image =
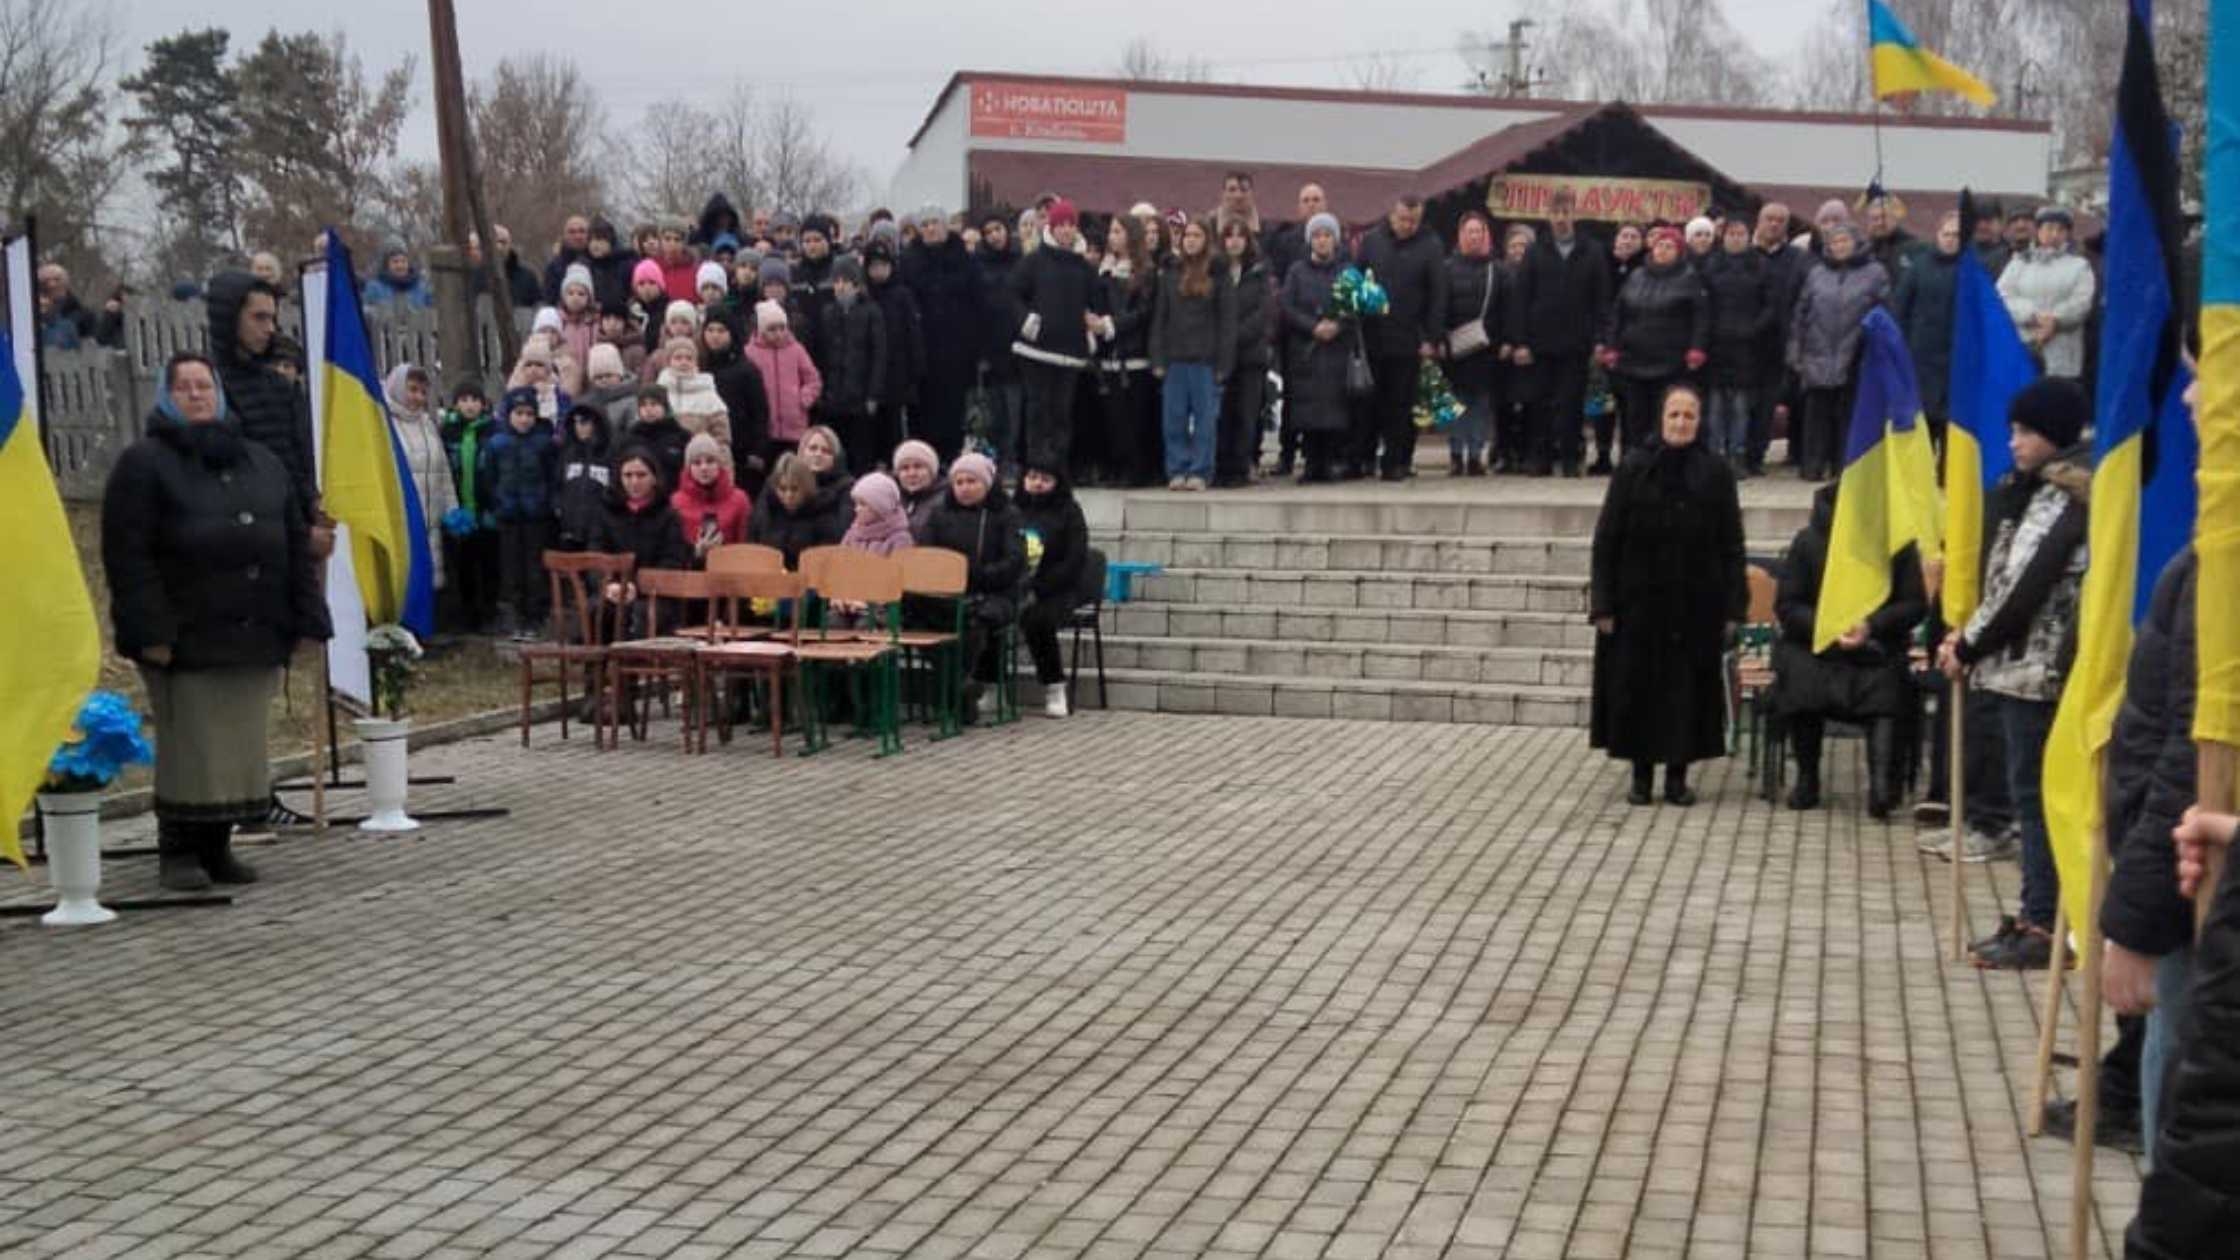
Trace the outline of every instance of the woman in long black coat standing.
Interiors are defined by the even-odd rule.
[[[1749,609],[1742,526],[1736,483],[1728,466],[1697,442],[1704,402],[1694,386],[1678,382],[1663,394],[1657,441],[1629,451],[1615,472],[1593,540],[1590,614],[1597,628],[1590,744],[1632,764],[1631,804],[1649,803],[1655,765],[1666,765],[1665,801],[1677,806],[1694,803],[1687,782],[1688,763],[1723,756],[1725,706],[1722,652]]]
[[[930,206],[918,212],[919,236],[904,251],[900,268],[902,281],[916,299],[923,330],[925,357],[920,403],[910,435],[933,444],[943,460],[951,460],[963,450],[965,402],[987,348],[987,296],[978,261],[950,231],[946,215],[937,207]]]
[[[147,434],[122,453],[108,478],[102,509],[102,547],[117,652],[138,665],[155,718],[159,884],[179,892],[256,881],[256,872],[229,851],[233,826],[265,819],[271,806],[267,729],[271,700],[298,641],[329,638],[329,620],[311,552],[308,518],[289,470],[273,452],[245,438],[226,406],[214,364],[198,354],[173,356]]]
[[[1336,217],[1324,213],[1315,215],[1307,224],[1308,256],[1292,264],[1284,280],[1280,296],[1286,354],[1284,405],[1286,426],[1300,433],[1305,463],[1302,484],[1336,481],[1337,463],[1354,404],[1346,385],[1351,319],[1331,319],[1326,312],[1340,268],[1338,249],[1340,230]]]

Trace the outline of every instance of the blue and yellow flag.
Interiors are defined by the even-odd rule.
[[[1841,480],[1815,615],[1814,652],[1824,651],[1852,627],[1863,623],[1892,595],[1891,561],[1910,544],[1922,557],[1937,553],[1941,530],[1933,457],[1914,368],[1902,332],[1888,313],[1878,306],[1865,317],[1856,400],[1847,438]]]
[[[2097,923],[2088,895],[2095,833],[2102,824],[2100,761],[2121,704],[2134,627],[2164,566],[2190,540],[2195,509],[2194,440],[2181,398],[2186,382],[2179,354],[2181,324],[2174,305],[2180,234],[2177,161],[2153,59],[2151,0],[2131,0],[2109,167],[2110,188],[2104,275],[2106,298],[2095,409],[2095,463],[2091,489],[2088,563],[2080,606],[2076,656],[2044,751],[2044,807],[2064,905],[2073,929],[2089,934]]]
[[[423,638],[434,633],[434,566],[422,508],[400,444],[386,412],[351,258],[335,229],[326,231],[328,290],[324,378],[322,498],[325,511],[348,529],[354,567],[368,616],[372,624],[400,623]]]
[[[1971,248],[1963,246],[1957,264],[1954,327],[1946,430],[1944,565],[1940,601],[1946,626],[1965,626],[1980,601],[1987,494],[2012,469],[2007,417],[2013,398],[2039,374],[1991,277]]]
[[[2240,746],[2240,618],[2233,614],[2240,605],[2240,7],[2217,3],[2209,13],[2208,118],[2200,375],[2197,571],[2198,688],[2194,732],[2196,740]]]
[[[1874,95],[1878,98],[1908,95],[1921,92],[1944,92],[1959,95],[1976,104],[1988,107],[1996,102],[1996,94],[1981,79],[1922,46],[1915,35],[1882,0],[1869,0],[1869,33]]]
[[[18,374],[11,338],[0,332],[0,539],[5,539],[9,558],[0,569],[0,697],[6,697],[0,720],[0,858],[24,865],[17,825],[47,773],[53,755],[69,735],[81,706],[98,681],[101,646],[98,628],[73,540],[36,425],[25,411],[25,387]]]

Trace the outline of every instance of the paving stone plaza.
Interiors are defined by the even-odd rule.
[[[2022,1134],[2037,1022],[2024,980],[1948,963],[1940,937],[1948,868],[1917,856],[1910,831],[1864,818],[1856,744],[1841,745],[1830,810],[1798,816],[1755,799],[1734,760],[1706,767],[1697,808],[1627,808],[1621,774],[1571,729],[1112,712],[984,730],[878,762],[860,744],[781,763],[752,741],[686,758],[668,729],[612,754],[540,727],[532,751],[505,735],[418,752],[415,769],[461,782],[420,792],[420,805],[505,805],[509,819],[439,824],[410,839],[293,836],[246,852],[267,874],[231,908],[132,913],[118,926],[70,933],[0,918],[0,1255],[34,1256],[1019,1256],[2020,1258],[2067,1254],[2068,1147]],[[2133,1159],[2101,1153],[2096,1255],[2117,1255],[2139,1176]],[[1980,932],[2015,892],[2012,865],[1972,868],[1968,914]],[[109,863],[110,894],[152,892],[152,858]],[[145,818],[112,826],[117,844],[147,837]],[[7,875],[0,894],[29,901],[37,883]]]

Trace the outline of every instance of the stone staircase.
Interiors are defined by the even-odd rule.
[[[1133,600],[1104,608],[1109,701],[1116,708],[1169,712],[1577,727],[1587,724],[1594,632],[1586,620],[1588,560],[1603,482],[1452,482],[1429,477],[1410,487],[1267,488],[1207,494],[1085,492],[1082,497],[1095,541],[1114,559],[1156,563],[1165,571],[1136,581]],[[1745,526],[1755,552],[1777,551],[1802,523],[1808,491],[1794,483],[1753,484],[1764,488],[1745,499]],[[1094,681],[1082,678],[1076,699],[1093,705]]]

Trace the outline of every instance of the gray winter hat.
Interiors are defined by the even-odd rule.
[[[1311,242],[1312,237],[1319,231],[1327,230],[1336,237],[1343,239],[1342,228],[1337,218],[1328,212],[1320,212],[1311,217],[1307,223],[1304,235]]]

